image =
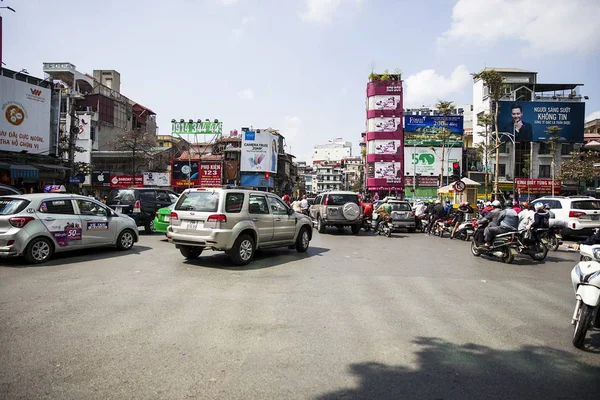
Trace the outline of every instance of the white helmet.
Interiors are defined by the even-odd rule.
[[[501,206],[501,205],[500,201],[496,200],[495,199],[492,203],[492,206],[495,208],[500,208]]]
[[[538,211],[544,208],[544,204],[540,202],[539,202],[534,205],[535,210]]]

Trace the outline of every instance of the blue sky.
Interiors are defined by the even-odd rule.
[[[0,5],[16,8],[17,14],[4,10],[3,61],[13,70],[27,69],[32,75],[42,76],[42,63],[65,61],[75,64],[79,71],[91,73],[93,69],[114,69],[121,72],[121,93],[156,111],[161,134],[169,134],[171,118],[217,118],[223,122],[225,131],[245,126],[278,128],[287,140],[288,150],[302,160],[309,160],[312,146],[340,136],[353,142],[353,153],[359,154],[358,142],[365,125],[365,86],[373,65],[376,71],[401,69],[405,82],[405,107],[433,104],[439,99],[472,104],[471,74],[486,66],[515,67],[538,71],[538,82],[585,83],[581,93],[591,97],[586,106],[586,116],[600,111],[600,35],[596,29],[600,16],[600,1],[594,0],[175,0],[168,1],[93,0],[5,0]]]

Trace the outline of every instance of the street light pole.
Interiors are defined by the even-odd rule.
[[[512,175],[513,183],[513,200],[516,200],[516,139],[516,134],[513,126],[513,133],[505,132],[499,132],[499,135],[502,135],[508,137],[513,145],[512,150],[512,165],[513,171]]]

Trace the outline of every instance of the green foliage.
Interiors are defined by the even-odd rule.
[[[402,76],[402,72],[400,68],[396,68],[394,72],[395,73],[389,73],[391,72],[387,69],[384,70],[383,74],[378,74],[374,72],[370,73],[368,78],[370,82],[377,81],[400,81]]]
[[[558,174],[561,180],[593,181],[599,174],[597,167],[594,167],[594,163],[600,163],[600,153],[589,151],[584,152],[572,152],[570,159],[561,161],[560,170]]]
[[[371,72],[368,78],[370,82],[377,81],[379,81],[381,76],[373,72]]]
[[[391,80],[391,76],[388,69],[385,69],[383,74],[381,75],[381,79],[382,81],[386,81]]]

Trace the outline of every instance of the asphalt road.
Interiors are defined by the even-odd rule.
[[[105,399],[355,399],[598,399],[600,395],[600,331],[589,332],[585,350],[576,350],[571,344],[574,297],[569,276],[578,254],[564,251],[552,252],[544,264],[519,256],[512,265],[470,254],[468,243],[397,232],[391,238],[343,234],[332,228],[326,236],[316,232],[306,255],[286,249],[264,251],[248,268],[235,268],[225,255],[207,251],[198,260],[187,261],[160,235],[144,236],[130,253],[105,249],[61,255],[43,266],[25,266],[21,260],[0,260],[0,398]]]

